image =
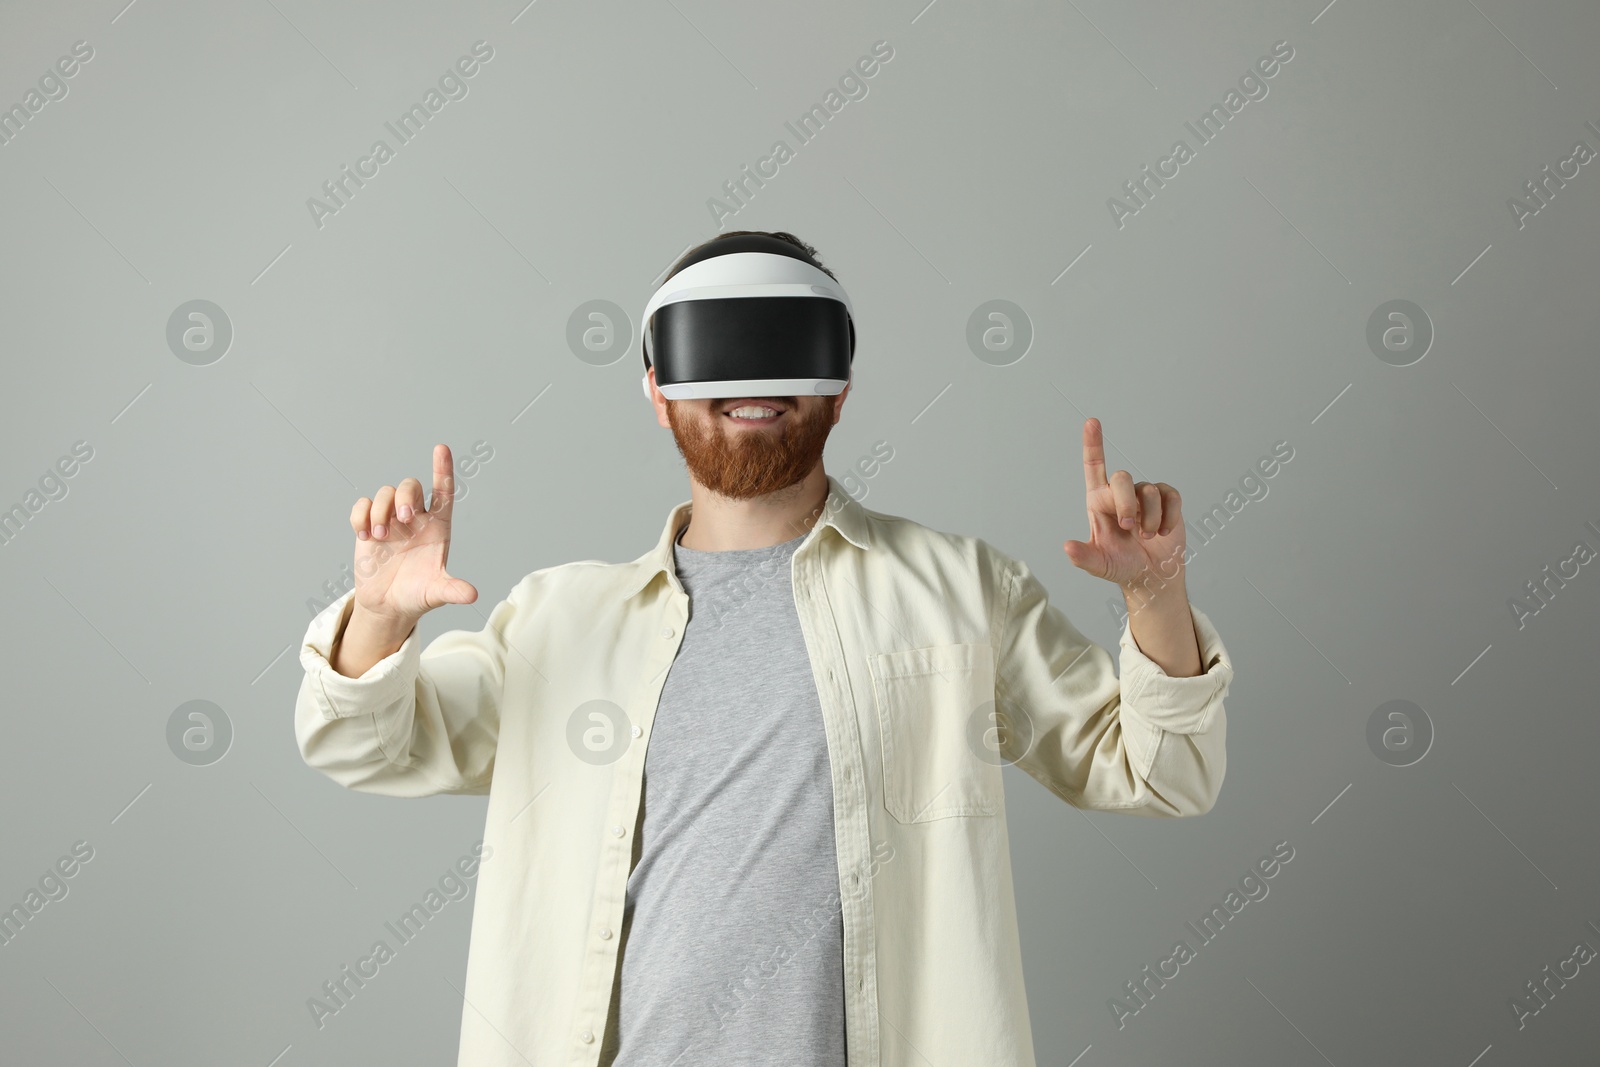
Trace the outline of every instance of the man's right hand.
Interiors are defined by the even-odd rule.
[[[398,487],[385,485],[371,498],[362,497],[353,507],[349,520],[357,537],[354,566],[355,590],[351,616],[335,647],[331,665],[341,674],[357,678],[401,645],[424,613],[445,604],[471,604],[478,598],[474,585],[446,573],[454,500],[453,458],[447,445],[438,444],[433,452],[433,487],[431,505],[424,511],[421,484],[416,478],[405,478]]]

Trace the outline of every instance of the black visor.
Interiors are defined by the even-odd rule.
[[[743,297],[681,301],[658,308],[653,317],[651,355],[657,386],[763,379],[779,380],[848,380],[853,356],[852,327],[844,304],[827,298]]]

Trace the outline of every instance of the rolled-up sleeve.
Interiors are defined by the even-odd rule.
[[[294,726],[298,748],[305,762],[339,784],[353,790],[397,797],[423,797],[442,793],[487,794],[493,774],[508,649],[506,634],[524,603],[525,581],[493,609],[483,630],[447,630],[423,649],[415,628],[397,650],[354,679],[338,673],[329,662],[334,643],[348,621],[353,604],[352,590],[313,617],[298,655],[304,672],[296,703]]]
[[[1231,660],[1209,618],[1191,603],[1190,610],[1199,644],[1203,674],[1174,679],[1137,647],[1127,620],[1120,640],[1121,678],[1114,669],[1109,651],[1089,641],[1048,598],[1046,590],[1024,562],[1003,555],[1002,615],[996,656],[996,703],[1005,723],[1001,754],[1075,807],[1150,816],[1187,816],[1207,813],[1216,802],[1226,770],[1226,719],[1223,701],[1234,673]]]

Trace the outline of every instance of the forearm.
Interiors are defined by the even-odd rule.
[[[1123,590],[1129,616],[1130,631],[1140,651],[1157,664],[1170,678],[1193,677],[1202,673],[1200,650],[1184,582],[1181,575],[1176,581],[1169,581],[1156,590],[1148,588]]]
[[[344,677],[359,678],[379,662],[399,649],[414,627],[414,623],[401,633],[398,625],[377,619],[352,602],[351,614],[347,623],[335,640],[329,659],[329,665]]]
[[[506,630],[516,628],[516,606],[509,597],[495,606],[483,631],[449,630],[422,649],[415,624],[403,635],[395,630],[407,620],[361,614],[347,592],[343,606],[317,615],[309,625],[299,656],[305,671],[296,703],[295,735],[304,762],[346,788],[383,795],[417,797],[443,793],[486,793],[497,747],[500,702],[504,697]]]

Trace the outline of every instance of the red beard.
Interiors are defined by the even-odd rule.
[[[693,478],[711,491],[725,497],[742,500],[770,494],[800,482],[818,465],[831,428],[835,397],[782,398],[786,409],[777,429],[736,427],[720,409],[726,401],[696,402],[667,400],[667,415],[679,450]]]

